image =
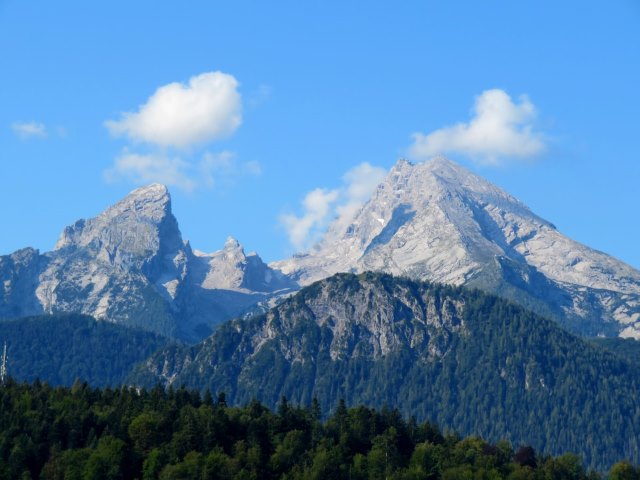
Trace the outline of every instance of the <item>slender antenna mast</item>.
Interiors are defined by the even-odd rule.
[[[7,372],[7,344],[5,340],[4,345],[2,360],[0,366],[0,380],[4,386]]]

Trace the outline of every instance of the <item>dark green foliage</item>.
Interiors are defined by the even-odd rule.
[[[634,364],[640,367],[640,341],[630,338],[625,339],[619,338],[596,338],[591,340],[593,344],[611,352],[630,363]]]
[[[601,478],[598,474],[586,472],[579,458],[569,453],[556,458],[538,455],[531,447],[514,448],[505,441],[491,444],[477,437],[462,438],[454,434],[443,435],[434,424],[404,420],[396,410],[360,407],[348,409],[343,401],[323,425],[318,420],[317,404],[304,408],[293,405],[283,398],[276,414],[254,401],[242,408],[209,403],[193,391],[155,388],[150,391],[127,389],[93,389],[85,384],[54,388],[42,383],[18,384],[11,380],[0,391],[0,479],[30,478],[47,480],[62,479],[283,479],[296,480],[319,479],[497,479],[584,480]],[[639,469],[626,462],[619,462],[611,469],[611,479],[637,479]]]
[[[94,386],[121,385],[133,366],[146,358],[158,349],[167,345],[168,340],[155,334],[141,331],[103,321],[96,321],[92,317],[75,314],[61,315],[32,317],[0,323],[0,349],[5,340],[8,345],[8,370],[11,376],[20,380],[32,381],[37,378],[53,385],[71,385],[77,378]]]
[[[225,324],[209,339],[188,351],[189,358],[195,360],[178,372],[177,382],[201,390],[226,391],[229,405],[244,404],[255,398],[274,409],[283,394],[294,403],[309,404],[315,396],[323,413],[335,412],[340,397],[350,404],[364,404],[379,408],[386,404],[420,421],[429,420],[467,435],[475,434],[494,442],[504,438],[515,444],[530,444],[540,453],[557,455],[570,450],[580,454],[590,468],[606,469],[621,457],[640,463],[640,368],[596,344],[567,333],[555,323],[508,302],[481,292],[417,282],[385,275],[367,273],[359,275],[340,274],[306,288],[264,317]],[[411,329],[414,319],[406,315],[407,305],[425,304],[427,300],[443,309],[454,302],[465,302],[462,314],[457,319],[455,312],[443,312],[465,327],[459,333],[432,333],[443,353],[434,355],[422,343],[415,346],[405,343],[383,356],[375,357],[367,353],[371,349],[359,332],[355,320],[347,324],[354,331],[349,349],[332,358],[329,351],[333,333],[326,323],[319,324],[309,306],[321,295],[348,306],[358,291],[373,284],[394,302],[396,333]],[[290,327],[282,335],[262,340],[257,350],[254,336],[268,321],[275,331],[286,321]],[[159,377],[145,378],[139,369],[135,381],[152,386]],[[164,355],[158,355],[154,360],[158,366],[164,365]],[[291,361],[286,349],[305,361]],[[327,459],[334,453],[326,451]]]

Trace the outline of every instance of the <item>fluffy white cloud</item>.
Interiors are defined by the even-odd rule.
[[[384,168],[370,165],[367,161],[351,169],[344,174],[342,178],[345,184],[345,194],[347,199],[351,202],[363,203],[370,198],[371,194],[376,187],[380,184],[387,172]]]
[[[260,165],[256,162],[239,163],[233,153],[226,151],[218,153],[206,152],[198,162],[191,162],[181,157],[175,156],[169,156],[161,153],[139,154],[125,150],[115,161],[113,166],[104,172],[104,177],[107,182],[112,183],[124,181],[140,185],[151,183],[160,183],[187,191],[192,191],[197,188],[212,188],[220,183],[229,184],[240,176],[249,175],[257,176],[261,174]]]
[[[44,124],[35,122],[16,122],[12,124],[12,129],[21,139],[25,140],[31,138],[46,138],[48,135],[46,127]]]
[[[336,206],[334,224],[336,232],[342,233],[348,226],[360,208],[370,197],[374,189],[381,183],[387,172],[384,168],[373,166],[365,162],[348,171],[342,178],[345,185],[342,196],[342,202]]]
[[[428,134],[418,133],[413,134],[414,142],[410,148],[410,156],[417,159],[426,159],[438,153],[461,153],[483,164],[496,165],[512,160],[532,157],[544,151],[545,147],[542,135],[533,129],[533,122],[536,116],[536,108],[525,95],[521,96],[518,102],[513,102],[511,98],[505,91],[498,89],[486,90],[476,98],[472,118],[469,123],[460,123],[434,131]]]
[[[187,85],[180,83],[173,83],[160,87],[135,113],[129,112],[123,113],[120,120],[110,120],[104,123],[112,134],[118,136],[126,136],[135,141],[141,141],[164,147],[175,147],[182,148],[204,143],[225,137],[231,134],[238,128],[242,121],[241,106],[241,97],[237,89],[238,81],[231,75],[217,71],[202,74],[192,77]]]
[[[304,212],[302,216],[297,216],[293,214],[286,214],[281,216],[280,220],[287,232],[289,240],[294,247],[299,250],[306,248],[310,240],[315,237],[318,229],[323,226],[332,210],[334,204],[338,198],[339,194],[339,190],[328,190],[320,188],[316,188],[307,194],[303,201]]]
[[[364,202],[368,200],[372,192],[382,180],[386,174],[386,170],[380,167],[376,167],[364,162],[345,173],[342,178],[344,185],[335,189],[317,188],[308,193],[302,202],[303,214],[299,216],[294,214],[285,214],[280,217],[280,222],[286,230],[291,244],[298,250],[303,250],[308,248],[319,239],[329,222],[333,220],[337,230],[347,226]]]
[[[192,77],[187,84],[173,83],[161,87],[135,112],[123,113],[121,119],[104,122],[113,136],[125,136],[134,141],[150,144],[146,153],[136,153],[126,149],[116,158],[113,166],[103,173],[107,182],[126,181],[137,184],[157,182],[189,191],[202,187],[211,188],[220,184],[233,183],[234,179],[243,175],[261,175],[260,165],[255,162],[239,163],[232,152],[202,153],[189,147],[205,144],[232,134],[242,122],[241,103],[237,80],[231,75],[220,72],[209,72]]]

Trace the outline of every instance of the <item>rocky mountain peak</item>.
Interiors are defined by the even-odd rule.
[[[135,190],[96,217],[88,220],[82,219],[65,228],[55,246],[55,250],[71,247],[86,247],[96,251],[103,251],[112,257],[119,252],[137,257],[147,257],[161,250],[172,251],[182,249],[183,245],[182,238],[175,218],[171,212],[171,199],[167,188],[160,184],[153,184]]]
[[[426,170],[441,173],[447,173],[450,175],[456,175],[465,176],[471,173],[470,171],[443,155],[437,155],[428,161],[417,165],[423,165]]]
[[[231,236],[228,236],[225,242],[223,249],[227,251],[236,250],[242,250],[242,255],[244,255],[244,251],[238,240]]]
[[[189,248],[185,246],[176,220],[171,211],[171,199],[166,186],[153,184],[132,191],[124,198],[94,218],[80,220],[64,229],[53,252],[46,253],[46,268],[40,273],[35,293],[44,311],[48,313],[66,311],[81,312],[112,321],[145,325],[163,333],[176,334],[174,325],[168,328],[179,286],[186,276]],[[157,301],[160,296],[164,301]]]
[[[402,159],[397,162],[350,223],[338,222],[330,225],[324,238],[309,254],[275,264],[278,268],[301,279],[304,284],[337,272],[377,270],[440,282],[458,284],[464,283],[473,271],[496,256],[508,254],[510,244],[518,234],[527,235],[544,228],[553,229],[552,225],[534,214],[523,204],[493,184],[442,156],[438,156],[427,162],[415,164]]]
[[[615,331],[624,336],[640,336],[640,272],[607,255],[584,246],[561,234],[554,225],[533,213],[527,206],[498,187],[467,169],[439,155],[428,162],[413,164],[405,160],[398,161],[368,200],[348,223],[341,219],[330,225],[324,238],[305,255],[299,255],[272,265],[305,285],[339,272],[381,271],[418,279],[458,285],[465,284],[502,295],[548,316],[575,319],[574,332],[611,335]]]
[[[125,220],[160,224],[166,217],[172,217],[171,204],[171,198],[166,186],[159,184],[153,184],[133,190],[121,200],[114,205],[103,212],[98,218],[108,221],[115,219],[120,221]]]
[[[443,155],[437,155],[425,162],[415,163],[401,157],[394,165],[389,172],[388,177],[393,178],[403,175],[408,176],[428,172],[441,175],[449,178],[460,177],[465,177],[471,173],[467,169],[452,161]]]
[[[120,221],[127,220],[151,223],[159,223],[165,218],[172,215],[171,208],[171,198],[166,186],[156,183],[133,190],[125,197],[114,205],[105,210],[99,217],[103,222],[115,219]]]
[[[201,287],[208,290],[221,289],[235,291],[273,292],[282,289],[289,289],[297,287],[296,283],[287,278],[279,272],[272,269],[264,263],[257,253],[246,254],[242,245],[234,237],[228,236],[222,249],[212,253],[194,252],[197,262],[196,267],[198,283]]]
[[[242,314],[274,296],[298,287],[296,283],[264,264],[257,254],[246,255],[243,248],[235,238],[229,237],[221,250],[208,255],[191,249],[189,242],[184,242],[171,208],[171,198],[166,187],[160,184],[152,184],[135,190],[94,218],[79,220],[64,229],[54,250],[41,255],[35,250],[18,251],[12,255],[0,256],[0,319],[41,313],[80,312],[105,320],[139,327],[191,341],[203,338],[220,322]]]
[[[408,160],[404,158],[400,158],[393,166],[390,171],[390,175],[392,173],[398,174],[404,171],[410,171],[414,168],[414,164]]]

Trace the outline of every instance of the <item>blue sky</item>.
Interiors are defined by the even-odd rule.
[[[640,135],[640,3],[635,0],[553,2],[549,1],[297,2],[175,2],[171,1],[99,2],[0,0],[0,202],[3,221],[0,255],[28,245],[49,251],[64,226],[80,218],[94,216],[150,177],[168,180],[183,236],[201,251],[218,250],[229,234],[270,262],[295,251],[287,218],[300,221],[309,213],[301,203],[314,189],[347,197],[355,174],[387,170],[402,156],[420,160],[436,148],[507,190],[570,236],[640,268],[639,162],[636,143]],[[497,122],[482,121],[479,102],[492,98]],[[201,115],[180,110],[192,97],[212,107]],[[496,137],[487,145],[477,144],[475,131],[487,126]],[[329,216],[349,198],[327,203]],[[164,123],[155,125],[158,111],[168,116]],[[164,108],[175,98],[178,111]]]

